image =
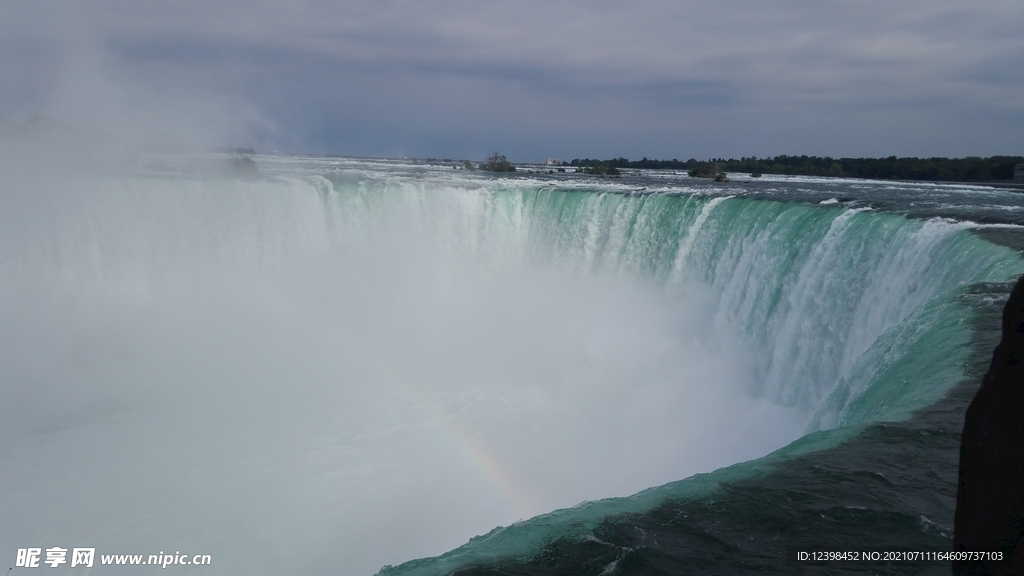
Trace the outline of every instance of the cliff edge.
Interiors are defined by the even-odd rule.
[[[958,551],[1002,551],[1005,561],[966,561],[953,563],[954,575],[981,574],[1024,574],[1024,364],[1024,276],[1015,285],[1003,312],[1002,337],[993,354],[992,361],[980,388],[967,410],[961,442],[958,491],[954,525],[954,548]]]

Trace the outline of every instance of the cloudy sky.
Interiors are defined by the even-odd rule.
[[[702,158],[804,154],[843,156],[1024,154],[1024,5],[1018,0],[967,2],[946,0],[743,0],[695,1],[643,0],[397,1],[250,0],[147,2],[136,0],[96,0],[86,3],[0,0],[0,113],[21,122],[36,113],[137,138],[252,146],[264,150],[361,155],[480,158],[495,149],[520,162],[556,157]]]

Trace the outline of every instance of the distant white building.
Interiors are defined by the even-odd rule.
[[[546,165],[551,166],[561,166],[561,162],[559,159],[553,158],[548,158],[546,162]]]

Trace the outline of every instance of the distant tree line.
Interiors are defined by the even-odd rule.
[[[650,160],[646,157],[636,161],[631,161],[622,157],[609,160],[585,159],[575,159],[566,165],[577,167],[590,167],[605,166],[613,168],[654,169],[669,169],[686,170],[694,168],[699,161],[693,159],[683,162],[676,159],[670,160]]]
[[[706,171],[708,166],[714,164],[720,170],[728,172],[745,172],[753,174],[774,174],[935,181],[987,181],[1012,180],[1015,164],[1024,162],[1024,156],[1005,156],[954,158],[921,158],[892,156],[885,158],[833,158],[829,157],[782,155],[768,158],[746,157],[737,160],[716,158],[701,162],[692,158],[685,161],[674,160],[651,160],[645,157],[637,162],[622,157],[609,160],[575,159],[568,165],[579,167],[592,167],[601,166],[638,169],[671,169],[691,171]]]

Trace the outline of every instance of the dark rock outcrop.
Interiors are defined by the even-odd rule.
[[[1002,552],[1005,561],[969,561],[953,563],[953,574],[1024,574],[1024,276],[1016,284],[1004,309],[1001,341],[995,349],[990,366],[974,399],[967,410],[961,444],[958,493],[954,525],[954,546],[957,551]]]

